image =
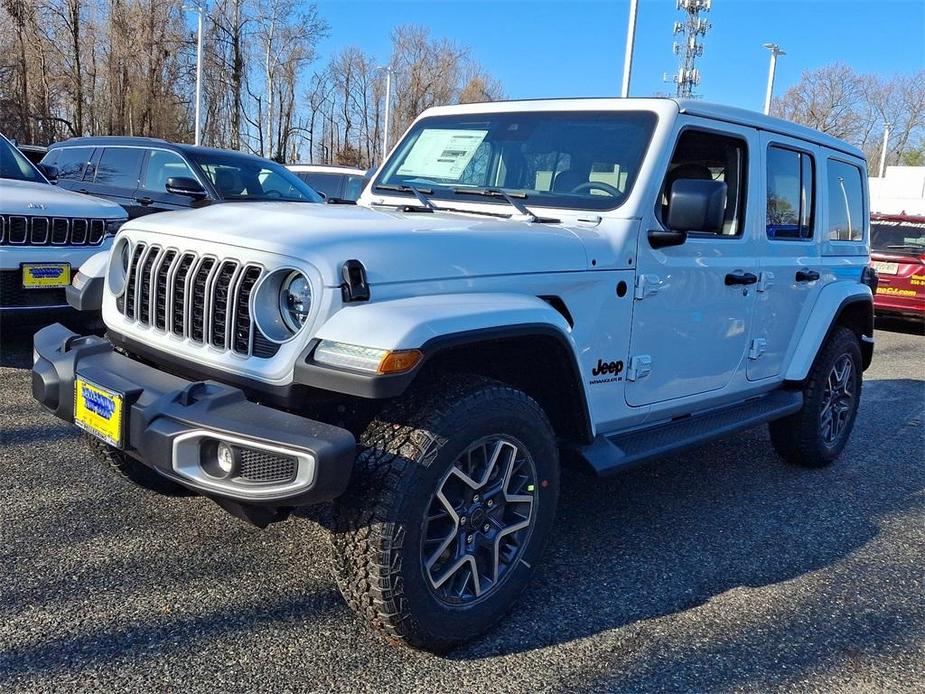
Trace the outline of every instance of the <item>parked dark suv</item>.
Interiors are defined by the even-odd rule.
[[[286,168],[267,159],[239,152],[172,143],[161,139],[111,136],[74,138],[52,145],[42,163],[58,167],[58,185],[77,192],[90,194],[117,202],[127,211],[130,219],[151,213],[230,201],[267,201],[322,202],[320,196]]]

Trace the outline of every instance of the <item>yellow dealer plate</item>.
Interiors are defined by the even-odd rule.
[[[78,375],[75,380],[75,393],[74,422],[77,426],[113,446],[120,447],[122,442],[123,394],[102,388],[84,379]]]
[[[69,286],[71,280],[71,269],[69,264],[55,263],[43,263],[39,264],[22,264],[22,284],[24,288],[57,288]]]

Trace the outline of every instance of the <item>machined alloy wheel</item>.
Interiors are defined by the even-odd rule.
[[[845,431],[854,409],[856,383],[854,363],[848,354],[842,354],[834,363],[829,373],[823,393],[823,408],[820,414],[820,434],[826,446],[831,447],[836,445]]]
[[[522,444],[507,435],[484,438],[470,446],[453,464],[444,477],[432,499],[424,522],[421,547],[423,567],[431,588],[442,602],[453,605],[470,603],[491,594],[504,580],[519,560],[530,533],[534,515],[534,494],[537,482],[533,460]]]

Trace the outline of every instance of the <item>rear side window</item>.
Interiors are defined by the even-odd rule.
[[[828,176],[828,200],[829,216],[827,229],[829,239],[835,241],[862,241],[865,222],[862,177],[859,167],[829,158],[827,162]]]
[[[143,148],[115,147],[106,147],[97,166],[95,183],[133,190],[137,188],[141,165],[145,152]]]
[[[59,179],[77,181],[82,180],[86,168],[91,160],[94,148],[90,147],[64,147],[56,150],[58,153],[54,160],[54,164],[58,169],[59,175]]]
[[[814,164],[811,156],[806,153],[778,146],[769,146],[767,156],[767,203],[766,230],[768,238],[778,240],[809,240],[813,235],[814,191]]]

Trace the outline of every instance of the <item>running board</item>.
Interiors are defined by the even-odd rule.
[[[598,435],[593,443],[580,449],[580,453],[599,475],[606,476],[643,462],[679,452],[794,413],[800,410],[803,404],[802,392],[778,390],[766,395],[697,415],[689,416],[654,426],[611,435]]]

